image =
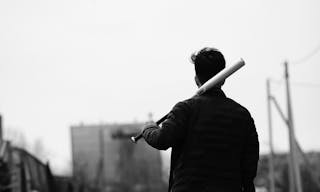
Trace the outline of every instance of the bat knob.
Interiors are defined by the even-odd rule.
[[[133,135],[130,139],[133,143],[136,143],[137,141]]]

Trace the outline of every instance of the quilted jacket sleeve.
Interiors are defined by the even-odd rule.
[[[183,141],[186,135],[187,127],[190,118],[191,112],[190,102],[184,101],[176,104],[170,112],[167,119],[163,122],[161,126],[159,126],[154,123],[146,125],[142,133],[145,140],[148,144],[157,149],[161,150],[165,150],[176,145],[177,145]]]

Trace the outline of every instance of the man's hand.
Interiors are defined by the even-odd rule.
[[[153,121],[149,121],[145,123],[141,128],[142,131],[141,131],[143,134],[144,130],[148,129],[152,127],[158,127],[158,125]]]
[[[158,126],[155,122],[151,121],[147,122],[140,128],[140,134],[138,134],[135,138],[134,136],[130,138],[132,142],[136,143],[142,136],[144,139],[143,133],[144,131],[153,127],[153,128],[156,127],[158,128]]]

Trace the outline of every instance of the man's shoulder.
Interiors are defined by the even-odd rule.
[[[175,104],[174,108],[182,108],[180,107],[185,108],[192,109],[193,107],[196,102],[195,98],[193,97],[191,98],[187,98],[189,99],[182,100]]]
[[[249,112],[248,109],[241,104],[235,100],[228,97],[226,99],[228,103],[229,103],[242,110],[245,111]]]
[[[218,99],[221,101],[219,101],[222,106],[223,104],[225,108],[229,108],[230,109],[229,111],[234,113],[241,114],[241,116],[248,118],[251,118],[251,114],[247,108],[235,100],[228,97],[222,97]],[[196,106],[206,105],[206,102],[209,98],[201,96],[196,96],[191,98],[183,100],[177,103],[174,108],[183,108],[187,110],[192,110],[196,108]]]
[[[248,109],[238,102],[230,98],[225,98],[227,99],[227,103],[231,106],[232,106],[235,111],[236,112],[240,113],[245,116],[250,117],[251,117],[251,115]]]

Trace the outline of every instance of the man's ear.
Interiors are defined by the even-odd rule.
[[[198,77],[197,76],[196,74],[195,79],[196,84],[199,88],[201,85],[201,83]]]

